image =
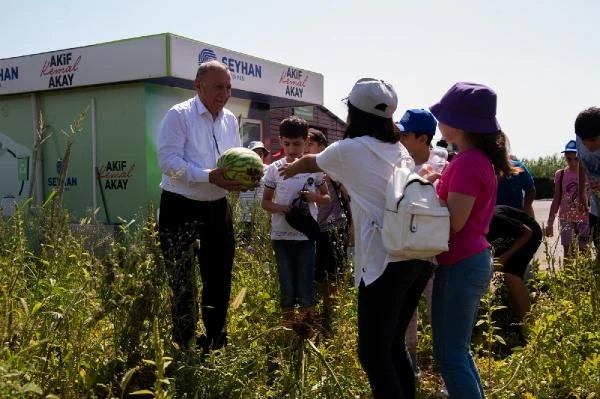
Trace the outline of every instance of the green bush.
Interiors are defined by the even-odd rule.
[[[557,154],[541,157],[535,159],[523,159],[522,161],[529,170],[534,178],[536,190],[536,199],[550,199],[553,197],[554,187],[554,175],[556,171],[565,167],[564,156]]]
[[[339,293],[339,308],[333,318],[334,335],[329,338],[318,332],[311,341],[301,339],[280,325],[278,280],[269,238],[269,217],[261,209],[249,240],[238,239],[228,326],[231,343],[222,354],[213,354],[203,362],[197,352],[181,352],[170,340],[170,298],[157,241],[154,219],[122,225],[113,235],[86,219],[74,230],[65,215],[41,211],[18,211],[9,219],[0,220],[0,398],[111,398],[140,397],[171,398],[369,398],[370,388],[356,356],[356,295],[349,265]],[[600,364],[600,283],[591,254],[581,254],[573,264],[535,273],[530,286],[534,305],[525,325],[527,344],[521,348],[511,334],[515,329],[503,308],[502,282],[497,281],[482,305],[478,330],[474,333],[473,348],[489,398],[590,398],[600,390],[598,371]],[[419,356],[422,368],[417,398],[437,398],[441,382],[432,358],[430,325],[419,321]],[[238,216],[235,220],[237,232],[242,230]],[[232,198],[234,213],[238,215],[236,200]]]
[[[522,161],[526,166],[535,178],[544,178],[553,179],[555,171],[566,167],[563,155],[558,154],[553,155],[540,157],[536,159],[523,159]]]

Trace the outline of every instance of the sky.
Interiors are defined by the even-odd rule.
[[[0,16],[0,59],[167,32],[250,55],[320,73],[324,75],[324,105],[345,120],[346,108],[342,101],[358,78],[371,77],[385,80],[395,87],[399,101],[394,120],[399,120],[406,108],[427,108],[436,102],[457,81],[483,82],[498,93],[498,120],[510,139],[512,152],[522,158],[534,158],[559,153],[574,135],[573,124],[578,112],[590,106],[600,106],[600,45],[597,21],[600,16],[600,2],[580,0],[568,2],[556,0],[450,1],[421,0],[417,1],[388,0],[372,1],[344,0],[262,1],[207,1],[105,0],[98,2],[71,0],[21,0],[5,5]]]

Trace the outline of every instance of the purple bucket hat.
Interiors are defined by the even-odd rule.
[[[487,86],[480,84],[465,82],[458,82],[450,88],[440,101],[429,109],[439,122],[446,124],[455,128],[474,133],[495,133],[502,130],[496,118],[497,97],[495,92]]]

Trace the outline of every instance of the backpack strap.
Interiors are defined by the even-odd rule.
[[[351,225],[352,221],[352,216],[349,204],[351,198],[346,198],[343,194],[341,190],[341,183],[339,183],[330,178],[329,178],[339,201],[340,207],[346,218],[347,223],[347,227]]]
[[[565,171],[565,169],[561,169],[559,177],[559,200],[561,200],[562,199],[563,189],[562,185]]]
[[[414,162],[411,156],[402,156],[394,163],[391,162],[384,158],[382,154],[374,148],[369,145],[370,143],[365,142],[362,137],[352,139],[365,147],[379,158],[392,167],[392,174],[387,178],[390,178],[396,173],[398,168],[405,168],[412,173]],[[382,226],[377,222],[377,218],[372,215],[371,216],[373,226],[380,230]],[[388,193],[389,187],[386,187],[384,194],[387,203],[388,197]]]
[[[369,150],[380,159],[393,167],[406,167],[412,170],[411,164],[414,164],[414,160],[409,156],[402,156],[394,163],[391,162],[384,158],[380,152],[373,148],[364,141],[361,136],[353,139],[355,141],[362,145]]]

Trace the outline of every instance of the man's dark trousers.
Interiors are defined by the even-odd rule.
[[[207,346],[212,345],[216,349],[224,344],[226,318],[231,289],[231,282],[235,245],[235,241],[230,207],[225,198],[214,201],[196,201],[168,191],[162,190],[159,219],[159,235],[167,273],[172,291],[173,340],[181,346],[187,346],[195,334],[198,316],[197,291],[195,273],[195,257],[198,261],[202,283],[202,297],[201,301],[202,319],[205,327],[207,340],[202,344]]]

